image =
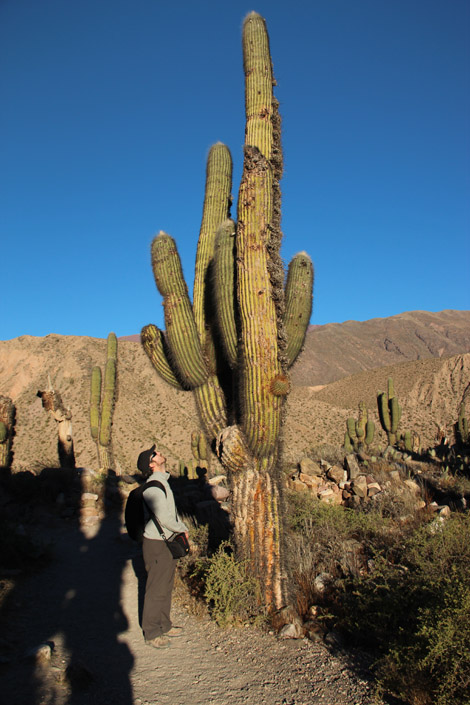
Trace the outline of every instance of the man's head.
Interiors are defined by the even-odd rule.
[[[156,449],[155,443],[151,448],[140,453],[137,462],[137,466],[144,477],[149,477],[154,472],[159,472],[157,471],[165,472],[165,467],[166,459],[160,451]]]

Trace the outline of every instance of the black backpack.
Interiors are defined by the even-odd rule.
[[[166,497],[166,488],[159,482],[153,480],[143,484],[131,491],[126,502],[125,513],[125,523],[127,531],[131,539],[135,541],[142,542],[145,528],[145,518],[143,492],[150,486],[156,486],[161,488],[164,492]]]

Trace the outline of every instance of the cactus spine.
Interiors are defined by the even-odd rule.
[[[388,443],[391,447],[397,445],[397,431],[402,412],[402,409],[395,394],[394,389],[393,379],[389,377],[387,394],[380,392],[377,398],[379,417],[383,430],[387,433]]]
[[[91,435],[97,446],[98,463],[101,468],[108,469],[112,467],[112,424],[116,392],[117,352],[117,339],[115,334],[111,332],[108,336],[107,343],[107,356],[103,384],[101,368],[97,366],[93,367],[91,378],[90,405],[90,429]]]
[[[16,411],[13,402],[10,398],[4,396],[0,396],[0,467],[10,468],[12,461],[12,452],[11,450],[14,431]]]
[[[190,302],[174,240],[162,232],[152,242],[152,263],[156,284],[164,300],[166,333],[147,325],[142,332],[143,346],[159,374],[170,383],[193,391],[205,435],[232,479],[234,538],[240,555],[248,559],[263,586],[265,603],[274,609],[284,604],[285,591],[281,534],[279,459],[279,442],[285,402],[289,389],[287,371],[303,345],[312,305],[313,267],[310,258],[302,252],[291,264],[284,293],[284,271],[280,255],[280,180],[282,172],[282,158],[278,104],[273,95],[273,79],[268,37],[264,20],[256,13],[250,13],[244,22],[242,39],[244,60],[246,124],[243,173],[239,193],[236,225],[230,218],[231,160],[228,148],[219,143],[212,148],[207,163],[205,201],[196,259],[193,307]],[[286,330],[292,338],[290,346],[286,339]]]

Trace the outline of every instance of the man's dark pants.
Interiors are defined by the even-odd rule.
[[[167,546],[163,540],[155,540],[143,538],[143,555],[147,576],[142,621],[143,632],[146,640],[151,640],[169,631],[172,625],[170,618],[171,601],[176,562],[173,558]]]

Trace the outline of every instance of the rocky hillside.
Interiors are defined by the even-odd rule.
[[[456,311],[449,310],[436,313],[421,311],[409,312],[386,318],[379,318],[362,322],[350,321],[311,327],[307,335],[306,345],[301,359],[294,369],[293,380],[295,384],[311,386],[328,383],[365,370],[400,364],[410,360],[417,360],[446,357],[470,351],[470,311]]]
[[[405,328],[413,319],[411,342],[402,336],[399,349],[424,357],[424,352],[415,341],[417,313],[362,323],[335,325],[319,327],[309,334],[306,349],[294,375],[294,387],[289,398],[284,448],[287,462],[295,462],[314,446],[325,444],[341,445],[347,416],[356,415],[359,401],[365,401],[377,426],[376,392],[386,389],[387,377],[393,375],[396,390],[403,408],[402,429],[417,429],[423,444],[432,445],[438,425],[451,431],[461,399],[470,397],[469,386],[470,378],[469,329],[464,333],[464,321],[470,322],[470,312],[444,312],[440,314],[419,314],[429,330],[438,332],[442,343],[447,336],[447,348],[433,348],[438,357],[382,366],[371,351],[385,329]],[[25,336],[0,343],[0,394],[12,398],[17,408],[16,435],[14,442],[14,470],[37,469],[58,464],[56,422],[43,409],[36,392],[47,388],[49,376],[55,390],[59,391],[66,407],[71,408],[76,461],[79,466],[97,468],[96,450],[90,434],[89,415],[90,378],[92,366],[104,366],[106,357],[106,340],[83,337],[50,335],[43,338]],[[120,472],[134,472],[137,454],[155,440],[166,450],[171,467],[175,468],[179,459],[189,460],[191,456],[190,439],[191,431],[199,426],[192,394],[178,391],[164,384],[156,374],[138,342],[120,340],[118,351],[118,395],[114,417],[113,436],[116,467]],[[346,351],[358,339],[360,326],[366,331],[361,356],[357,355],[351,363],[361,365],[367,370],[325,385],[325,381],[339,375],[339,370],[346,367]],[[325,371],[311,373],[315,356],[311,348],[318,332],[334,341],[328,357],[325,351],[320,367]],[[443,352],[456,349],[459,354],[448,357]],[[299,385],[301,379],[313,380],[311,385]],[[379,435],[378,441],[384,443],[384,437]]]

